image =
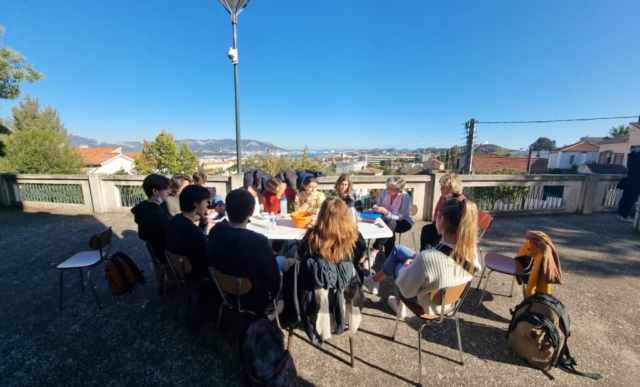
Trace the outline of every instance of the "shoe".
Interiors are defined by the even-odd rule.
[[[374,281],[373,278],[373,274],[364,278],[364,283],[363,285],[368,289],[369,293],[376,295],[378,294],[379,290],[380,284]]]
[[[634,221],[634,219],[630,217],[625,217],[627,218],[620,216],[622,215],[617,215],[617,219],[624,222],[633,223]]]
[[[405,318],[407,313],[407,309],[405,305],[394,296],[389,296],[388,299],[388,304],[397,316],[398,314],[398,308],[400,305],[400,318],[404,319]]]

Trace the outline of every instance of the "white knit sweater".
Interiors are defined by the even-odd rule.
[[[418,302],[427,314],[433,315],[439,313],[440,309],[440,305],[435,305],[429,298],[429,293],[442,288],[456,286],[471,281],[472,276],[455,262],[452,258],[435,249],[421,251],[416,257],[412,264],[401,269],[395,283],[404,297],[409,298],[417,296]],[[476,257],[475,266],[476,271],[481,269],[479,261]],[[445,305],[445,309],[449,309],[449,305]]]

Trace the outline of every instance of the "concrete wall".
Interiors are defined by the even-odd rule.
[[[129,208],[121,205],[117,186],[140,186],[145,176],[123,176],[94,174],[88,175],[22,175],[0,174],[0,204],[4,206],[22,205],[26,208],[62,211],[89,212],[128,212]],[[463,187],[484,187],[507,186],[519,187],[550,186],[564,186],[563,202],[561,207],[552,209],[505,210],[490,212],[499,215],[539,214],[556,213],[574,213],[589,214],[593,212],[610,211],[615,209],[615,205],[603,206],[603,199],[607,193],[615,189],[615,184],[621,179],[620,175],[461,175]],[[21,200],[19,185],[27,183],[52,184],[77,184],[82,187],[83,197],[83,204],[68,204],[41,202],[27,202]],[[418,206],[417,219],[430,220],[440,194],[439,174],[402,176],[406,181],[405,189],[412,191],[413,203]],[[218,194],[225,196],[231,189],[242,188],[243,176],[210,176],[206,186],[215,187]],[[353,176],[354,189],[383,189],[388,176]],[[333,190],[337,176],[319,178],[319,190]]]

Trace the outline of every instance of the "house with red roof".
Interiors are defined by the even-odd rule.
[[[96,173],[113,174],[121,170],[131,174],[133,170],[135,158],[139,157],[141,153],[122,153],[122,147],[104,147],[90,148],[86,145],[81,145],[77,150],[80,155],[84,159],[86,172],[92,174]]]
[[[579,141],[579,142],[551,151],[548,161],[548,169],[564,169],[569,170],[575,165],[579,168],[584,165],[590,163],[594,163],[597,161],[599,150],[599,146],[583,141]]]

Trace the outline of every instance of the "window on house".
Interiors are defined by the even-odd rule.
[[[571,155],[569,160],[569,164],[573,165],[575,161],[575,155]]]

